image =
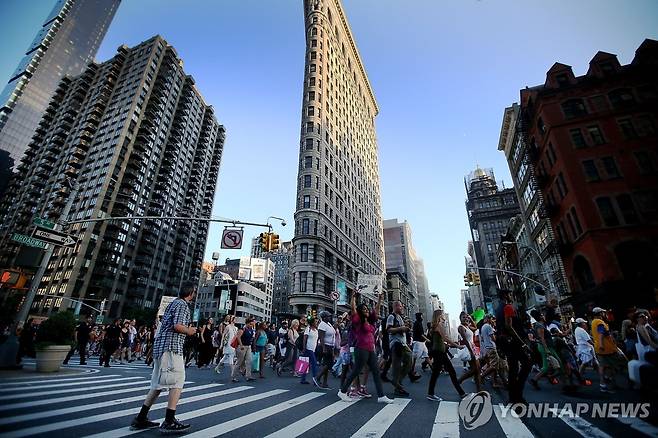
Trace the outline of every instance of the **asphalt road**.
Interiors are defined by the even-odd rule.
[[[597,383],[571,396],[562,395],[559,387],[544,382],[541,391],[526,387],[526,398],[531,402],[547,402],[553,404],[562,417],[538,418],[518,418],[504,413],[499,404],[505,402],[505,394],[493,390],[488,384],[494,411],[486,423],[469,431],[458,414],[459,399],[446,374],[441,375],[437,384],[437,394],[444,399],[439,403],[424,399],[430,374],[426,372],[418,383],[406,385],[412,396],[407,399],[398,399],[391,405],[377,404],[375,398],[349,403],[341,402],[336,395],[339,381],[330,376],[329,384],[334,390],[324,391],[309,385],[300,385],[298,379],[290,376],[277,377],[270,369],[266,369],[266,378],[250,382],[230,383],[227,374],[217,375],[210,369],[188,368],[185,390],[177,411],[177,418],[193,424],[188,436],[208,437],[229,434],[241,437],[370,437],[517,437],[611,437],[658,436],[658,425],[655,421],[656,402],[651,407],[653,416],[648,419],[630,418],[592,418],[592,405],[598,403],[641,402],[639,392],[625,390],[612,394],[600,394]],[[87,366],[77,366],[75,356],[67,368],[80,370],[80,374],[16,377],[7,378],[0,374],[0,437],[40,436],[45,437],[117,437],[137,434],[127,429],[132,417],[138,412],[149,386],[150,369],[140,362],[103,368],[97,366],[97,358],[90,359]],[[565,403],[585,403],[590,411],[578,418],[563,410]],[[157,420],[163,419],[167,396],[163,394],[151,411],[150,419]],[[141,432],[140,436],[160,436],[157,430]],[[474,385],[470,380],[463,385],[467,391],[475,391]],[[384,384],[385,391],[392,397],[391,384]],[[28,360],[25,367],[33,367],[35,362]],[[370,392],[374,392],[374,384],[369,382]],[[456,365],[458,375],[462,370],[461,365]]]

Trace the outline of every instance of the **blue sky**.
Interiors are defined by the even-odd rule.
[[[496,150],[504,107],[518,100],[519,89],[545,82],[545,73],[556,60],[573,66],[575,75],[585,74],[589,60],[600,50],[618,54],[622,64],[630,62],[638,45],[646,38],[658,39],[658,3],[654,0],[614,1],[592,0],[517,0],[342,0],[381,111],[377,119],[383,217],[409,220],[417,253],[424,259],[431,291],[439,294],[453,318],[458,312],[467,241],[470,237],[464,206],[464,176],[477,165],[493,168],[498,179],[511,186],[511,179],[502,153]],[[272,214],[293,221],[296,182],[304,53],[304,30],[301,0],[124,0],[97,56],[100,61],[110,58],[120,44],[134,45],[158,33],[175,47],[206,100],[215,107],[220,122],[226,126],[227,138],[213,214],[260,223]],[[55,0],[0,0],[0,80],[4,85]],[[222,225],[212,225],[207,252],[218,251]],[[248,250],[221,251],[221,259],[247,254]],[[293,237],[291,225],[277,228],[283,240]],[[259,229],[247,228],[245,238],[260,233]]]

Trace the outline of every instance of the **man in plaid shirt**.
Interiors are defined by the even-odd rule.
[[[193,327],[188,327],[191,317],[188,303],[194,300],[196,293],[196,284],[192,282],[184,282],[178,297],[166,309],[153,343],[153,370],[151,384],[151,388],[137,417],[135,417],[131,425],[131,430],[142,430],[157,427],[157,423],[147,420],[148,411],[163,389],[169,390],[166,414],[164,422],[160,426],[160,431],[164,433],[174,433],[183,431],[189,428],[190,424],[184,424],[175,419],[175,410],[180,397],[185,379],[185,367],[183,357],[183,346],[186,336],[193,336],[197,330]]]

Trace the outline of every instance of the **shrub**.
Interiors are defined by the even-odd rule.
[[[54,314],[40,324],[37,332],[36,341],[36,349],[43,348],[52,345],[72,345],[74,341],[74,332],[76,325],[76,320],[72,312],[59,312]]]

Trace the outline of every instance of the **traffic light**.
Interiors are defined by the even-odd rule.
[[[463,276],[464,280],[464,285],[466,286],[470,286],[470,273],[468,273]]]
[[[313,319],[317,319],[317,311],[314,309],[311,310],[311,315]]]
[[[259,236],[259,240],[258,242],[263,252],[268,252],[269,233],[261,233]]]
[[[476,273],[472,273],[472,280],[475,286],[476,285],[480,285],[480,275]]]
[[[273,251],[279,249],[279,244],[280,240],[279,239],[279,235],[274,233],[269,233],[269,247],[268,252]]]

